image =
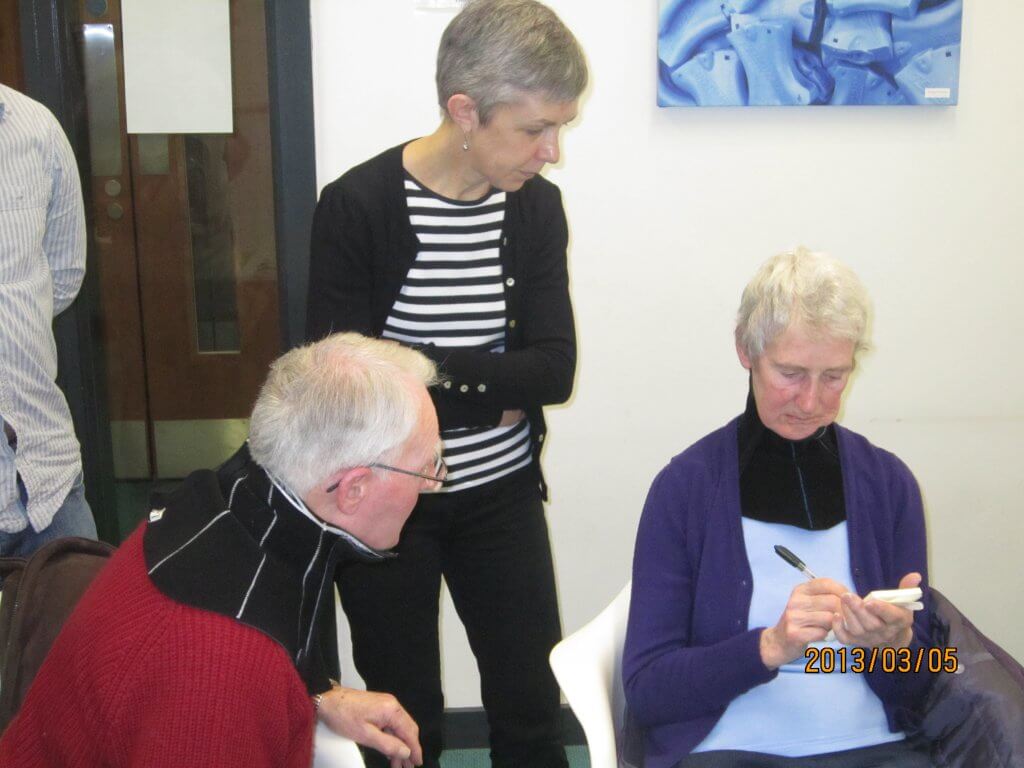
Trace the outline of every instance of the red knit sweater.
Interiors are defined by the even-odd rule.
[[[0,739],[0,766],[11,768],[110,766],[253,768],[311,765],[313,708],[304,686],[284,649],[267,635],[227,617],[174,602],[155,589],[145,570],[141,526],[121,547],[84,596],[50,652],[19,713]]]

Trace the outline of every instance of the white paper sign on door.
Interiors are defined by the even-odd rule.
[[[122,0],[122,18],[127,129],[128,133],[233,133],[229,0]]]

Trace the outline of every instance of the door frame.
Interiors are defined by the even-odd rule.
[[[265,0],[266,13],[270,116],[280,318],[283,351],[303,342],[304,335],[310,230],[317,194],[313,115],[313,92],[309,0]],[[86,277],[76,302],[53,322],[59,362],[57,382],[66,396],[81,446],[86,493],[94,514],[100,538],[115,544],[120,543],[114,487],[112,446],[106,402],[105,369],[98,337],[99,293],[95,248],[89,237]],[[74,0],[18,0],[25,93],[50,108],[68,135],[83,180],[91,177],[84,93],[84,76],[76,45]],[[88,185],[83,184],[83,194],[89,195]]]

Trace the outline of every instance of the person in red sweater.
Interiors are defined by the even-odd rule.
[[[315,638],[320,605],[331,598],[334,571],[351,563],[387,560],[420,493],[437,489],[446,472],[438,457],[438,422],[427,389],[437,377],[434,364],[413,349],[355,334],[338,334],[286,353],[274,363],[253,409],[248,443],[216,471],[196,471],[155,507],[95,580],[61,632],[16,717],[0,739],[0,764],[8,768],[111,766],[307,767],[311,764],[313,726],[318,717],[338,733],[387,755],[393,768],[406,768],[423,763],[417,726],[393,696],[345,688],[329,679]]]

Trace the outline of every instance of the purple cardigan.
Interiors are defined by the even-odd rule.
[[[639,525],[634,558],[632,595],[623,663],[624,684],[630,715],[645,731],[645,768],[668,768],[688,754],[709,733],[732,699],[778,674],[762,665],[759,649],[760,628],[746,629],[752,591],[751,574],[742,536],[738,463],[737,418],[673,458],[653,481]],[[894,588],[905,573],[918,570],[924,578],[922,589],[927,596],[925,528],[920,494],[912,473],[895,455],[871,445],[864,437],[836,425],[844,490],[854,588],[862,595],[873,589]],[[891,730],[906,728],[914,705],[930,682],[927,675],[876,672],[869,673],[868,684],[883,702]],[[930,605],[915,615],[913,646],[927,645]]]

